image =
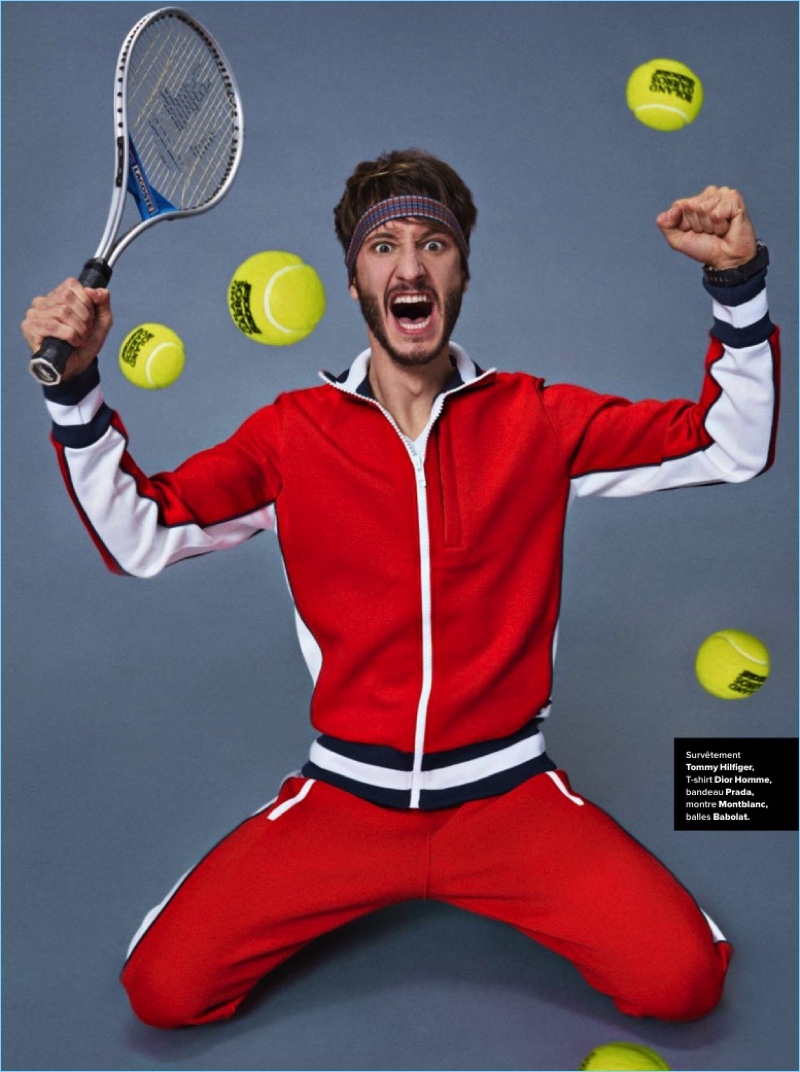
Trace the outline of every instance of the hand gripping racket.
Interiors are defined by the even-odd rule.
[[[178,7],[166,7],[144,16],[131,30],[122,47],[117,64],[114,95],[116,169],[108,219],[100,245],[78,278],[85,287],[106,287],[119,254],[144,230],[161,220],[194,215],[212,208],[229,190],[239,166],[243,145],[243,116],[237,85],[219,46],[204,27]],[[59,383],[73,347],[62,340],[48,337],[29,363],[34,378],[49,386]],[[140,219],[121,234],[122,220],[128,193],[133,197]]]

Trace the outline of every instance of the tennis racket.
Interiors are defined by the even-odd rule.
[[[107,287],[116,259],[138,235],[161,220],[194,215],[212,208],[228,192],[237,172],[243,148],[243,118],[239,92],[230,69],[216,41],[204,27],[179,7],[166,7],[144,16],[131,30],[120,51],[114,85],[115,171],[110,208],[104,234],[93,258],[85,264],[78,281],[85,287]],[[34,378],[47,385],[58,384],[73,348],[62,340],[48,337],[29,363]],[[123,216],[130,197],[138,212],[138,220],[123,231]]]

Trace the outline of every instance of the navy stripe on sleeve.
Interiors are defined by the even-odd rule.
[[[44,396],[46,400],[66,406],[76,405],[100,383],[99,364],[96,357],[90,366],[79,376],[74,379],[62,382],[56,385],[42,387]]]
[[[715,318],[711,332],[712,336],[717,339],[726,347],[736,349],[741,349],[758,345],[769,339],[774,330],[774,326],[768,314],[758,321],[745,327],[739,328]]]

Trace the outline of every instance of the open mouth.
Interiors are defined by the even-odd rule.
[[[432,321],[435,304],[433,298],[428,294],[416,292],[412,293],[408,292],[395,295],[389,302],[390,310],[399,327],[405,332],[411,334],[423,332],[429,327]]]

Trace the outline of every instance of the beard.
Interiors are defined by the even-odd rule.
[[[401,351],[390,342],[386,328],[386,316],[392,313],[384,313],[381,303],[374,293],[360,291],[357,280],[355,280],[362,315],[371,333],[392,360],[398,365],[404,368],[419,368],[433,362],[449,344],[450,338],[460,313],[464,287],[461,282],[445,294],[443,303],[439,301],[438,296],[434,299],[440,313],[442,326],[440,338],[434,343],[428,342],[412,343],[411,350]]]

